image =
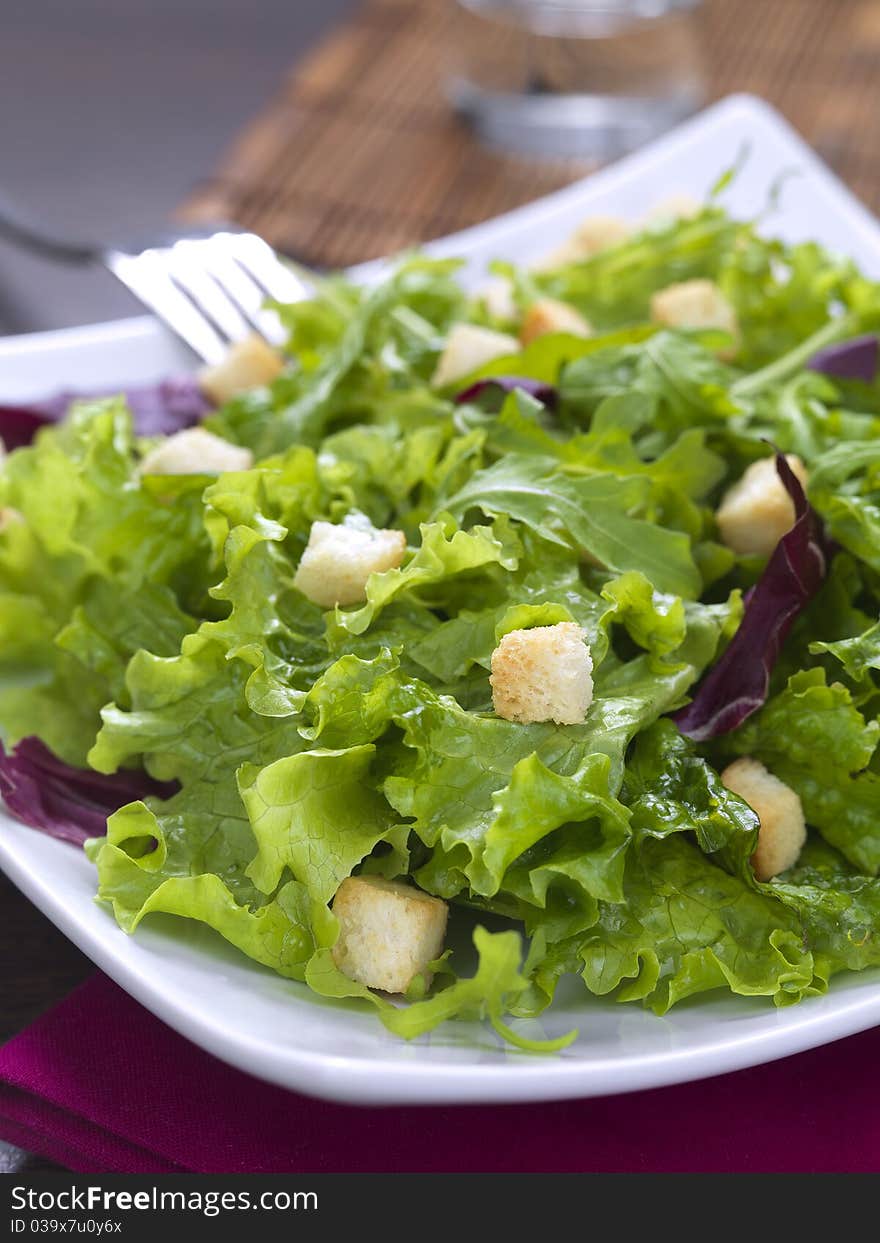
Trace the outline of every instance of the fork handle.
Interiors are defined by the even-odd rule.
[[[100,261],[100,252],[93,247],[56,241],[43,235],[22,222],[6,200],[0,197],[0,236],[5,240],[50,260],[71,264],[82,265]]]

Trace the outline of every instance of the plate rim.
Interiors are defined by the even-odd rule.
[[[595,1098],[690,1082],[772,1062],[856,1034],[880,1023],[880,979],[870,988],[852,989],[845,1001],[839,997],[829,1006],[827,994],[798,1003],[798,1026],[780,1027],[772,1021],[780,1012],[767,1006],[767,1023],[746,1039],[734,1032],[728,1041],[696,1050],[687,1044],[628,1056],[623,1060],[562,1053],[547,1057],[509,1049],[504,1063],[434,1064],[309,1052],[258,1041],[219,1027],[196,1008],[183,1009],[157,984],[114,954],[110,940],[96,941],[77,923],[77,917],[39,877],[34,877],[0,837],[0,867],[13,882],[105,974],[171,1028],[229,1065],[275,1085],[318,1098],[357,1105],[495,1104]],[[17,829],[31,832],[0,809],[0,815]],[[107,928],[119,932],[112,920]]]
[[[695,1049],[686,1043],[675,1049],[664,1047],[615,1062],[583,1054],[542,1057],[514,1052],[502,1063],[441,1064],[317,1053],[255,1041],[236,1029],[222,1030],[197,1009],[181,1007],[160,985],[114,951],[112,939],[97,940],[57,894],[30,872],[4,834],[0,834],[0,867],[55,925],[114,981],[175,1030],[218,1058],[249,1074],[306,1094],[347,1104],[471,1104],[573,1099],[610,1095],[687,1082],[769,1062],[855,1034],[880,1022],[880,984],[854,989],[828,1006],[825,998],[808,999],[798,1006],[798,1026],[778,1026],[768,1003],[767,1025],[746,1037],[732,1030],[730,1040]],[[485,236],[500,237],[528,221],[538,221],[591,192],[630,178],[634,170],[663,162],[671,149],[689,145],[700,132],[736,115],[771,129],[833,194],[835,209],[880,253],[880,227],[868,210],[822,162],[774,109],[758,98],[737,93],[708,108],[649,147],[552,194],[426,245],[428,253],[472,253],[484,247]],[[0,361],[23,355],[36,356],[60,350],[155,343],[166,331],[147,315],[0,339]],[[372,280],[390,261],[383,258],[351,269],[357,279]]]

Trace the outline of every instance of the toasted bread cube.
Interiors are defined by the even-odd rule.
[[[737,482],[724,494],[716,515],[723,543],[737,553],[769,556],[780,540],[791,528],[796,520],[794,506],[776,469],[775,456],[769,456],[752,463]],[[786,459],[793,473],[805,488],[809,474],[801,459],[795,455],[786,455]]]
[[[595,254],[619,244],[630,236],[632,230],[628,222],[619,217],[608,215],[597,214],[586,218],[579,224],[573,234],[573,238],[585,254]]]
[[[241,341],[233,344],[221,363],[203,368],[200,372],[198,378],[201,389],[214,404],[221,405],[239,394],[268,384],[282,372],[284,363],[281,356],[260,336],[254,334]]]
[[[594,215],[585,219],[566,240],[538,260],[532,267],[538,271],[551,271],[570,263],[587,259],[626,240],[630,235],[631,229],[628,223],[620,218],[607,215]]]
[[[399,566],[406,552],[406,538],[404,532],[393,529],[375,529],[363,515],[348,515],[341,525],[317,520],[312,524],[307,544],[294,577],[294,586],[315,603],[324,608],[353,604],[364,600],[367,580],[373,572],[380,573]]]
[[[434,387],[444,387],[469,375],[474,371],[497,358],[519,352],[520,344],[513,336],[476,325],[465,323],[458,323],[451,329],[444,349],[437,363],[431,382]]]
[[[490,681],[496,715],[522,724],[553,721],[558,724],[583,724],[593,695],[592,658],[583,629],[575,623],[563,622],[555,625],[515,630],[505,634],[492,654]]]
[[[495,276],[490,279],[482,286],[477,295],[482,301],[488,313],[496,319],[504,321],[508,321],[516,319],[518,315],[518,310],[514,296],[514,291],[512,283],[507,277]]]
[[[647,224],[668,224],[677,220],[686,220],[691,219],[698,215],[702,209],[701,203],[692,195],[686,192],[678,191],[665,196],[659,200],[649,209],[644,218]]]
[[[523,320],[520,330],[520,340],[524,346],[541,336],[553,333],[567,333],[581,337],[589,337],[592,332],[591,324],[572,306],[564,302],[549,298],[536,300],[529,308]]]
[[[140,464],[140,472],[144,475],[218,474],[229,471],[242,471],[250,469],[253,464],[253,455],[250,450],[233,444],[198,426],[183,430],[167,437],[145,455]]]
[[[760,823],[757,847],[751,859],[756,878],[760,881],[767,881],[785,871],[796,863],[806,840],[806,828],[803,810],[799,796],[788,786],[768,771],[762,763],[750,757],[744,757],[729,765],[721,774],[722,783],[746,802],[757,815]]]
[[[332,909],[340,925],[339,936],[331,952],[337,967],[344,975],[369,987],[392,993],[405,993],[416,975],[423,974],[430,984],[428,965],[442,954],[448,916],[448,904],[406,883],[370,876],[348,878],[342,882],[333,900]]]
[[[651,317],[654,322],[666,327],[692,329],[719,329],[729,333],[733,340],[731,347],[719,351],[719,357],[727,359],[734,357],[739,345],[739,328],[736,312],[713,281],[703,279],[696,279],[669,286],[654,294],[651,300]]]
[[[8,506],[0,506],[0,533],[4,532],[13,526],[24,524],[26,520],[20,510],[16,508]]]

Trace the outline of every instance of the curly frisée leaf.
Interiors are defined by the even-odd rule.
[[[375,1006],[384,1025],[392,1032],[407,1039],[414,1039],[449,1019],[472,1020],[488,1019],[504,1040],[526,1051],[542,1053],[557,1051],[568,1046],[578,1035],[576,1030],[554,1040],[531,1039],[511,1029],[502,1019],[529,983],[522,973],[522,940],[515,931],[492,933],[478,925],[473,931],[473,942],[479,956],[477,970],[473,976],[458,979],[429,998],[399,1008],[373,991],[343,975],[336,967],[329,948],[318,949],[308,965],[305,979],[312,989],[323,996],[359,998]]]
[[[871,767],[880,736],[880,722],[862,715],[849,692],[840,682],[827,683],[823,669],[818,668],[795,673],[781,692],[770,699],[764,707],[727,741],[737,753],[754,755],[800,796],[807,822],[863,874],[874,877],[880,870],[880,777]]]
[[[370,784],[368,772],[376,747],[365,743],[342,751],[314,750],[282,758],[262,768],[244,763],[237,773],[238,786],[257,842],[257,852],[246,871],[261,891],[268,894],[275,890],[286,867],[317,901],[329,902],[340,884],[383,838],[389,836],[397,822],[390,808]]]
[[[815,990],[813,956],[805,946],[797,917],[779,902],[773,902],[713,864],[680,833],[665,840],[646,840],[629,858],[624,905],[602,905],[598,922],[577,949],[583,975],[592,992],[603,994],[619,989],[618,1000],[641,1000],[659,1014],[687,996],[727,985],[735,994],[771,996],[778,1006],[792,1002]]]
[[[449,577],[497,564],[509,569],[516,568],[517,543],[507,530],[500,533],[490,526],[477,526],[467,530],[456,529],[455,524],[442,516],[439,521],[422,525],[420,546],[414,555],[403,567],[372,574],[366,583],[366,603],[359,609],[349,612],[337,611],[337,623],[353,635],[363,634],[384,607],[403,593],[440,583]]]
[[[698,742],[732,731],[763,705],[767,698],[771,674],[792,624],[822,586],[833,549],[824,533],[820,519],[807,501],[801,486],[782,454],[776,453],[776,469],[795,507],[796,523],[779,542],[759,580],[746,599],[742,621],[728,648],[702,681],[692,701],[673,717],[682,733]]]

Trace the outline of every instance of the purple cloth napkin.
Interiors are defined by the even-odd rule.
[[[692,1084],[602,1099],[529,1105],[365,1108],[330,1104],[272,1087],[224,1065],[169,1029],[100,973],[0,1050],[0,1138],[87,1173],[473,1172],[714,1171],[745,1172],[877,1171],[880,1167],[880,1029],[775,1063]]]

